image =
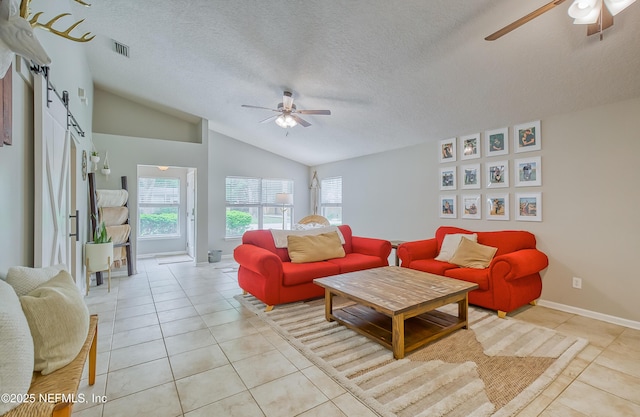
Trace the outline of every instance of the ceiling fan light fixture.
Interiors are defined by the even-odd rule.
[[[294,127],[298,124],[297,123],[290,114],[282,114],[276,118],[275,122],[279,127],[284,128],[289,128]]]
[[[601,5],[601,0],[575,0],[568,10],[568,15],[576,20],[587,19],[591,19],[594,13],[597,19]],[[574,23],[578,24],[575,20]]]
[[[606,5],[612,16],[616,15],[620,12],[625,9],[636,1],[637,0],[604,0]]]

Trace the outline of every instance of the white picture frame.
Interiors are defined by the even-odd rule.
[[[482,218],[482,202],[480,194],[471,194],[467,195],[461,195],[461,211],[463,219],[476,219],[478,220]]]
[[[486,205],[486,214],[485,218],[488,220],[493,220],[506,221],[510,220],[509,193],[504,193],[502,194],[487,194],[485,199]]]
[[[456,138],[452,138],[439,141],[439,161],[442,163],[451,162],[455,162],[457,158],[456,157],[457,153],[456,142]]]
[[[535,193],[516,193],[515,198],[515,219],[518,221],[533,221],[542,222],[542,192],[537,192]]]
[[[485,163],[485,173],[486,183],[487,188],[505,188],[509,187],[509,160],[501,160],[499,161],[493,161]]]
[[[534,121],[513,126],[514,151],[517,153],[522,152],[538,151],[541,150],[541,141],[540,120]]]
[[[504,155],[509,155],[509,128],[507,127],[491,130],[486,131],[484,136],[485,148],[485,156],[490,157]]]
[[[450,218],[454,219],[457,218],[457,197],[454,193],[450,195],[441,195],[439,200],[440,204],[440,208],[439,210],[440,214],[440,218]]]
[[[461,150],[461,160],[465,160],[474,159],[480,158],[481,154],[481,140],[480,133],[476,133],[474,134],[468,135],[460,137],[460,141],[459,145]]]
[[[440,190],[456,190],[457,186],[457,170],[456,166],[451,166],[447,167],[440,168]]]
[[[481,189],[481,182],[480,163],[474,164],[464,165],[460,166],[460,189]]]
[[[516,159],[514,162],[514,169],[515,187],[542,186],[542,177],[541,156],[536,157]]]

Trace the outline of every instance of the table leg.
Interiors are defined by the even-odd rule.
[[[330,291],[329,289],[325,288],[325,316],[326,320],[330,322],[334,320],[331,318],[332,314],[333,295]]]
[[[461,328],[468,329],[468,294],[465,294],[465,295],[464,299],[460,300],[458,303],[458,316],[460,320],[464,322],[464,326]]]
[[[393,354],[395,359],[400,359],[404,358],[405,351],[404,347],[405,343],[404,338],[404,314],[400,314],[392,316],[392,346]]]

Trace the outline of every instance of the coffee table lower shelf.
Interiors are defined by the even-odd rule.
[[[437,310],[433,310],[404,320],[404,353],[412,351],[457,330],[467,326],[466,318],[460,318]],[[334,309],[330,315],[330,318],[381,344],[389,349],[393,350],[392,318],[363,305],[356,304],[340,308]]]

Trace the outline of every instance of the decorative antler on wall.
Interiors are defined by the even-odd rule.
[[[74,36],[70,33],[85,20],[83,19],[76,22],[63,31],[56,29],[52,26],[70,13],[63,13],[42,24],[38,20],[43,13],[39,11],[28,20],[30,13],[29,6],[32,0],[20,0],[19,5],[17,0],[0,0],[0,73],[3,77],[12,62],[14,53],[22,56],[40,65],[49,65],[52,61],[33,33],[33,29],[37,27],[48,31],[63,38],[78,42],[87,42],[95,38],[88,32],[79,37]],[[85,6],[90,5],[81,0],[73,0]]]
[[[43,12],[38,12],[28,21],[33,28],[40,28],[67,39],[78,42],[87,42],[93,39],[96,35],[90,36],[91,32],[87,32],[80,37],[75,37],[70,34],[77,26],[84,22],[84,19],[79,20],[69,27],[64,31],[60,31],[52,27],[61,18],[72,15],[69,13],[63,13],[56,16],[44,24],[38,22],[39,19]],[[20,16],[25,19],[28,19],[30,12],[29,6],[32,0],[21,0],[20,9]],[[89,4],[81,0],[74,0],[75,2],[89,8],[90,4]]]

